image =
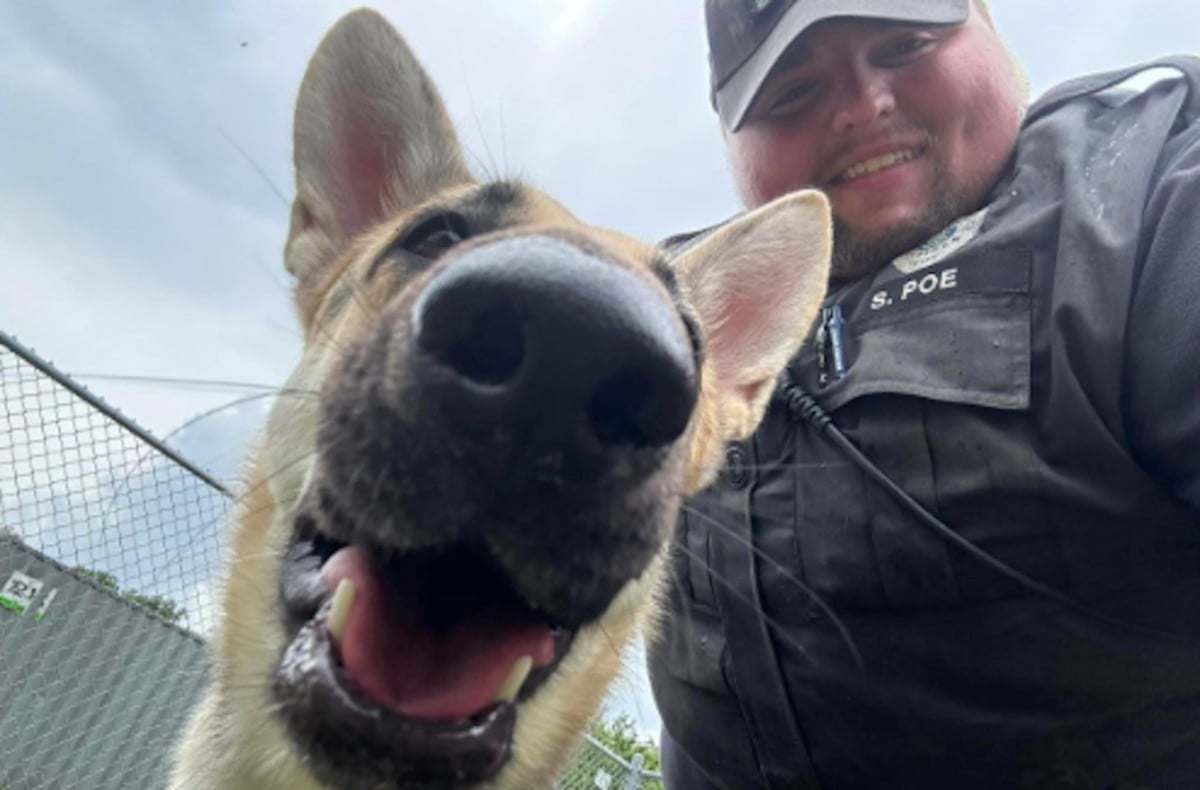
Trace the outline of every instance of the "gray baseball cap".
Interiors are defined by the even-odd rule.
[[[966,21],[970,12],[970,0],[705,0],[711,79],[711,98],[724,127],[732,131],[740,128],[753,101],[776,62],[798,36],[814,23],[832,17],[861,17],[930,24],[958,24]]]

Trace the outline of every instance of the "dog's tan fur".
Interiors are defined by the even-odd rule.
[[[296,281],[296,305],[306,334],[304,355],[286,386],[288,392],[325,392],[339,373],[339,356],[368,332],[386,306],[412,299],[427,278],[388,272],[369,278],[364,273],[424,205],[451,202],[480,188],[466,169],[454,132],[434,88],[400,37],[376,14],[362,10],[345,18],[324,40],[306,72],[297,105],[295,129],[296,196],[284,262]],[[212,640],[212,683],[181,741],[172,780],[174,790],[320,787],[275,716],[267,680],[285,642],[275,603],[278,574],[297,506],[313,475],[318,399],[283,396],[271,414],[261,447],[254,454],[232,537],[231,557],[220,601],[222,617]],[[663,495],[677,497],[711,481],[726,441],[750,434],[760,418],[776,375],[797,348],[821,298],[829,252],[829,210],[820,194],[793,195],[728,225],[692,247],[674,262],[684,309],[696,316],[707,345],[699,402],[681,445],[679,473]],[[582,629],[555,674],[519,709],[512,756],[491,787],[535,788],[551,786],[619,668],[618,651],[647,620],[661,576],[661,556],[629,582],[598,621]],[[522,186],[522,201],[498,234],[548,234],[603,251],[606,259],[637,274],[671,301],[673,297],[646,269],[654,250],[620,234],[584,225],[548,197]]]

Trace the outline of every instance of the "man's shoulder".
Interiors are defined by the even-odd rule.
[[[657,246],[670,257],[675,257],[693,246],[713,232],[726,224],[738,215],[733,216],[722,221],[699,229],[677,233],[667,237],[658,242]]]
[[[1031,105],[1026,116],[1026,123],[1046,116],[1067,105],[1077,101],[1097,102],[1110,107],[1126,106],[1133,98],[1151,93],[1150,88],[1166,81],[1183,84],[1190,95],[1190,110],[1194,116],[1200,105],[1200,57],[1185,55],[1175,55],[1135,64],[1119,69],[1091,74],[1064,82],[1050,89]]]

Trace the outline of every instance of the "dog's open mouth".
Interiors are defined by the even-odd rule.
[[[320,535],[302,518],[281,570],[281,598],[288,643],[272,683],[286,723],[299,743],[309,744],[317,775],[340,786],[352,774],[358,778],[350,786],[401,782],[482,781],[494,776],[508,759],[518,702],[532,695],[568,650],[573,634],[524,601],[484,548],[464,544],[397,555],[374,547],[343,544]]]

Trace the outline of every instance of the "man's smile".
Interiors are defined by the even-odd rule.
[[[924,149],[914,148],[904,148],[890,151],[864,159],[847,168],[833,178],[831,183],[838,184],[844,184],[911,161],[922,155]]]

